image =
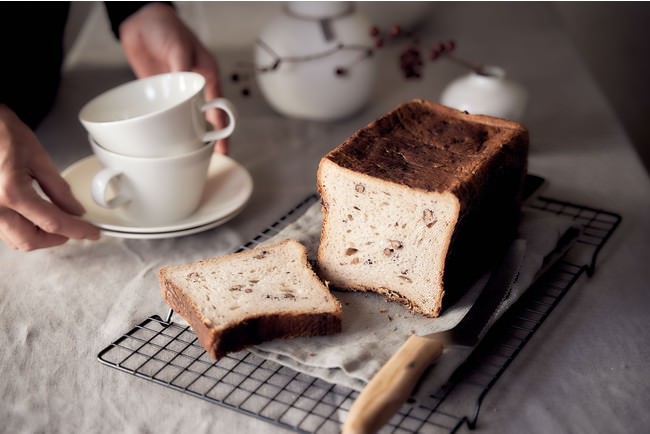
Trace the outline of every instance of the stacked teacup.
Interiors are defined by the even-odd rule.
[[[132,81],[107,91],[88,102],[79,112],[79,119],[88,132],[92,150],[103,167],[92,179],[91,191],[94,201],[100,206],[114,209],[125,219],[137,225],[154,226],[174,223],[194,213],[200,204],[215,143],[230,136],[235,129],[235,111],[231,102],[222,97],[206,102],[204,98],[205,79],[201,74],[190,72],[173,72]],[[224,129],[212,130],[206,120],[204,112],[212,108],[221,110],[227,114],[228,122]]]

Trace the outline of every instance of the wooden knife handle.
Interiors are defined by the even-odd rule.
[[[351,407],[342,429],[342,434],[368,434],[377,432],[399,409],[408,398],[425,369],[442,354],[443,346],[442,342],[429,338],[412,335],[377,373],[362,391]]]

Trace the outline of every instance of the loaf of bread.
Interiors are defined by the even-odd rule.
[[[285,240],[278,243],[185,265],[162,267],[159,272],[162,295],[165,302],[188,322],[198,337],[199,342],[212,357],[217,359],[230,352],[239,350],[251,345],[277,338],[324,335],[340,332],[342,311],[340,303],[311,269],[304,246],[295,240]]]
[[[357,132],[321,159],[317,177],[322,204],[323,220],[318,257],[318,266],[321,277],[340,289],[376,292],[403,303],[416,312],[432,317],[439,316],[444,300],[452,300],[498,258],[511,241],[517,229],[523,185],[527,168],[528,131],[518,123],[486,116],[474,115],[422,100],[414,100],[403,104]]]

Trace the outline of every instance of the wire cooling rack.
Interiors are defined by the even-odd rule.
[[[101,363],[178,391],[237,411],[301,433],[338,433],[347,412],[358,395],[356,391],[303,374],[245,351],[228,355],[216,362],[207,355],[190,328],[173,322],[171,310],[166,318],[151,316],[121,336],[99,353],[98,358]],[[600,250],[620,223],[622,217],[612,212],[539,196],[526,204],[541,211],[572,217],[583,229],[562,259],[558,260],[493,327],[468,359],[441,389],[432,393],[426,402],[407,402],[379,433],[453,433],[466,424],[471,430],[476,426],[483,398],[580,276],[593,274]],[[319,199],[313,194],[239,249],[252,248],[272,237]]]

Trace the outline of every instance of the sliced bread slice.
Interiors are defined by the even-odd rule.
[[[340,303],[311,269],[304,246],[295,240],[285,240],[274,244],[184,265],[161,267],[159,275],[163,299],[173,310],[187,321],[197,335],[200,343],[213,358],[218,359],[230,352],[237,351],[249,346],[277,338],[325,335],[340,332],[342,311]]]

